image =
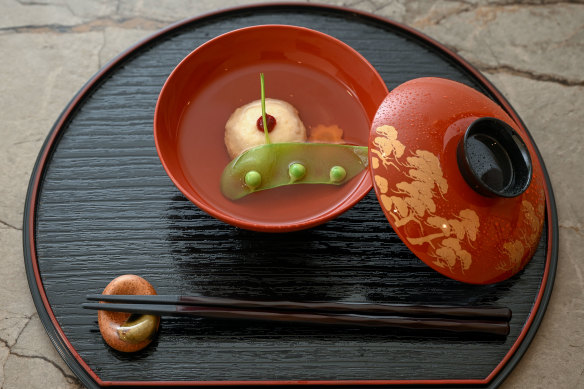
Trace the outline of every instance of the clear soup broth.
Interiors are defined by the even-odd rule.
[[[370,123],[363,107],[349,87],[322,71],[300,64],[275,61],[263,61],[259,64],[235,70],[230,69],[219,75],[215,74],[209,83],[197,86],[183,112],[178,127],[177,146],[179,163],[192,187],[204,198],[212,198],[214,207],[232,217],[260,223],[300,223],[331,211],[347,198],[364,178],[366,171],[341,186],[314,184],[300,184],[257,192],[235,201],[225,198],[220,189],[220,179],[224,168],[230,161],[224,142],[225,123],[236,108],[260,98],[260,73],[264,73],[266,97],[287,101],[297,109],[310,137],[311,129],[318,125],[337,125],[342,129],[345,143],[367,146]]]

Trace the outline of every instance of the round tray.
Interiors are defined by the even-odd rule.
[[[190,19],[167,28],[123,53],[94,76],[70,103],[52,129],[39,156],[30,181],[24,217],[24,255],[29,284],[40,317],[55,347],[85,386],[313,384],[496,387],[504,380],[528,347],[543,316],[551,292],[557,260],[557,219],[552,189],[546,172],[547,219],[538,250],[528,266],[513,278],[494,285],[474,286],[447,279],[417,260],[393,232],[372,192],[343,216],[314,229],[285,234],[267,234],[241,230],[219,222],[195,207],[175,188],[163,170],[155,150],[152,129],[154,106],[164,81],[178,62],[197,46],[222,33],[245,26],[284,23],[313,28],[343,40],[365,56],[376,67],[390,89],[410,79],[423,76],[446,77],[472,86],[498,102],[521,126],[521,121],[505,99],[479,72],[449,50],[412,29],[372,15],[330,6],[279,4],[235,8]],[[159,336],[147,349],[135,354],[121,354],[109,348],[100,337],[95,312],[81,309],[86,293],[100,293],[112,278],[128,272],[146,277],[161,294],[199,293],[212,296],[273,300],[380,302],[418,304],[502,305],[512,308],[511,331],[505,338],[385,329],[339,328],[197,318],[164,318]]]

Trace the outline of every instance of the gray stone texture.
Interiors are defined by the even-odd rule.
[[[542,154],[553,184],[560,220],[559,264],[553,295],[543,322],[533,342],[517,367],[503,384],[502,388],[584,388],[584,263],[583,200],[584,86],[584,2],[544,0],[439,1],[320,0],[324,3],[358,9],[401,22],[419,30],[458,53],[487,76],[511,103],[530,130]],[[171,23],[199,14],[259,1],[219,0],[215,1],[161,0],[0,0],[0,188],[0,330],[0,387],[5,389],[26,388],[78,388],[79,383],[61,359],[42,328],[31,299],[23,265],[22,242],[23,208],[29,177],[44,139],[63,108],[88,79],[105,64],[128,47]]]

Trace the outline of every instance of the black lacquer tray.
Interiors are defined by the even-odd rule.
[[[513,278],[495,285],[471,286],[445,278],[416,259],[393,232],[372,192],[346,214],[317,228],[288,234],[265,234],[241,230],[222,223],[201,212],[175,188],[163,170],[155,150],[152,129],[153,112],[159,92],[167,76],[183,57],[206,40],[233,29],[256,24],[292,24],[315,29],[341,39],[356,49],[376,67],[390,89],[410,79],[423,76],[445,77],[468,84],[496,100],[520,124],[520,120],[498,91],[478,72],[443,46],[409,28],[372,15],[325,5],[272,4],[231,9],[187,20],[162,31],[125,52],[91,79],[64,111],[45,142],[31,178],[24,216],[24,252],[29,284],[40,317],[56,348],[80,380],[88,387],[162,385],[363,385],[465,387],[496,387],[503,381],[528,347],[543,316],[551,292],[557,260],[557,219],[551,185],[546,175],[547,219],[538,251],[526,268]],[[224,297],[313,301],[337,301],[439,304],[506,305],[513,310],[510,335],[505,338],[383,329],[333,328],[318,326],[187,318],[164,318],[157,340],[142,352],[125,355],[108,348],[99,335],[96,314],[81,308],[86,293],[98,293],[117,275],[135,273],[148,279],[161,294],[194,293]]]

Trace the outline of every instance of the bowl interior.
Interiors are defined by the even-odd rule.
[[[161,91],[154,118],[154,133],[157,149],[164,168],[175,184],[187,198],[212,216],[236,226],[257,231],[288,231],[311,227],[336,217],[359,201],[372,187],[368,170],[341,186],[317,185],[296,185],[258,192],[235,201],[225,198],[220,191],[221,172],[230,161],[224,142],[225,123],[235,109],[260,97],[259,74],[264,72],[266,97],[285,100],[297,109],[309,135],[312,128],[318,125],[336,125],[343,129],[345,142],[367,146],[370,126],[379,105],[388,92],[384,82],[372,66],[359,54],[347,45],[327,35],[308,29],[291,26],[270,25],[251,27],[233,31],[213,39],[193,51],[172,72]]]

